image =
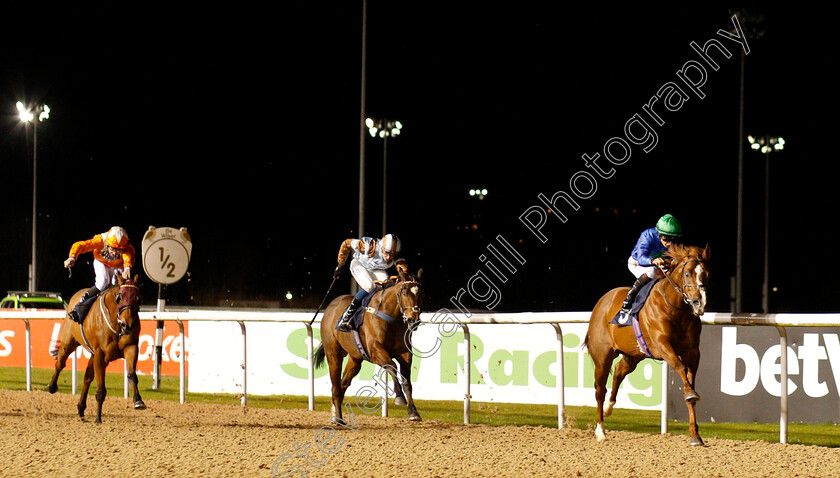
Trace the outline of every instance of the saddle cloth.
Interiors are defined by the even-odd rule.
[[[617,325],[620,327],[632,325],[632,322],[637,320],[638,314],[646,301],[653,287],[658,281],[658,279],[654,279],[643,286],[639,291],[634,300],[629,314],[623,314],[619,311],[609,323]]]

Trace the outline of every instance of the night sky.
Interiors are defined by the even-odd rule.
[[[371,0],[368,5],[366,115],[401,120],[403,134],[387,142],[387,230],[401,237],[409,266],[424,269],[428,310],[444,307],[478,270],[492,278],[487,251],[503,237],[526,262],[496,282],[500,295],[497,311],[589,310],[606,290],[633,283],[625,262],[639,234],[667,212],[682,220],[688,244],[712,247],[711,310],[728,312],[730,279],[735,273],[737,227],[740,45],[715,34],[732,27],[730,9],[714,7],[561,8],[537,2],[490,6],[476,2],[457,7]],[[14,102],[50,105],[51,118],[38,126],[38,288],[70,294],[92,284],[91,255],[82,256],[71,279],[61,265],[72,243],[121,224],[138,247],[148,226],[188,228],[194,244],[189,277],[163,290],[170,305],[316,307],[327,291],[341,240],[358,236],[362,3],[345,1],[333,6],[311,4],[265,9],[230,6],[217,10],[205,4],[159,10],[114,4],[82,11],[4,10],[4,42],[0,50],[0,221],[0,290],[26,289],[31,249],[32,181],[32,127],[20,125]],[[829,37],[828,14],[785,8],[750,10],[741,27],[763,31],[745,58],[745,134],[784,136],[787,148],[771,156],[770,230],[771,312],[834,312],[839,283],[823,240],[834,236],[829,192],[835,185],[828,128],[837,102],[829,63],[836,60],[836,40]],[[763,269],[765,157],[744,146],[744,310],[760,313]],[[543,244],[520,220],[520,215],[557,191],[570,191],[570,179],[586,168],[582,155],[599,153],[612,176],[598,179],[578,210],[566,209],[567,222],[548,216]],[[366,137],[366,235],[381,236],[383,140]],[[636,144],[622,165],[609,165],[602,150],[612,137],[625,137],[624,126],[636,114],[650,122],[658,140],[648,152]],[[702,61],[690,45],[715,38],[733,55],[716,57],[720,69],[707,67],[702,100],[676,74],[689,61]],[[642,108],[669,82],[685,88],[688,98],[676,112],[660,109],[663,125],[655,125]],[[144,285],[145,304],[153,304],[158,287],[148,279]],[[344,274],[331,295],[349,291],[349,274]],[[483,201],[468,195],[476,186],[490,191]],[[487,304],[465,298],[464,304],[479,309]]]

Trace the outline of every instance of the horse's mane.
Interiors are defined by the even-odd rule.
[[[707,245],[705,249],[695,246],[689,246],[682,244],[672,244],[667,251],[668,256],[677,262],[681,262],[687,259],[693,259],[708,260],[709,256],[709,248]]]

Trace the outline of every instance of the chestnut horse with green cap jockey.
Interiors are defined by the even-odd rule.
[[[666,361],[682,380],[684,396],[689,414],[690,445],[703,445],[696,422],[695,403],[701,398],[694,388],[700,357],[699,343],[702,325],[700,318],[706,308],[706,286],[709,282],[708,262],[710,258],[710,249],[673,244],[668,248],[664,266],[664,279],[655,283],[645,304],[638,313],[638,322],[626,327],[611,322],[618,312],[627,288],[615,288],[604,295],[593,308],[584,344],[594,363],[595,391],[597,410],[596,438],[601,441],[606,438],[603,422],[605,416],[609,416],[615,404],[619,387],[624,378],[646,357]],[[605,410],[606,383],[613,368],[613,381],[609,404]],[[621,360],[613,364],[620,355]]]

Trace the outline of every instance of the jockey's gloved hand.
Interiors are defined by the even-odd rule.
[[[344,267],[344,266],[340,264],[335,268],[333,276],[337,279],[343,271]]]
[[[69,268],[68,269],[73,267],[75,263],[75,258],[73,257],[69,257],[69,258],[65,260],[64,265],[65,268]]]

